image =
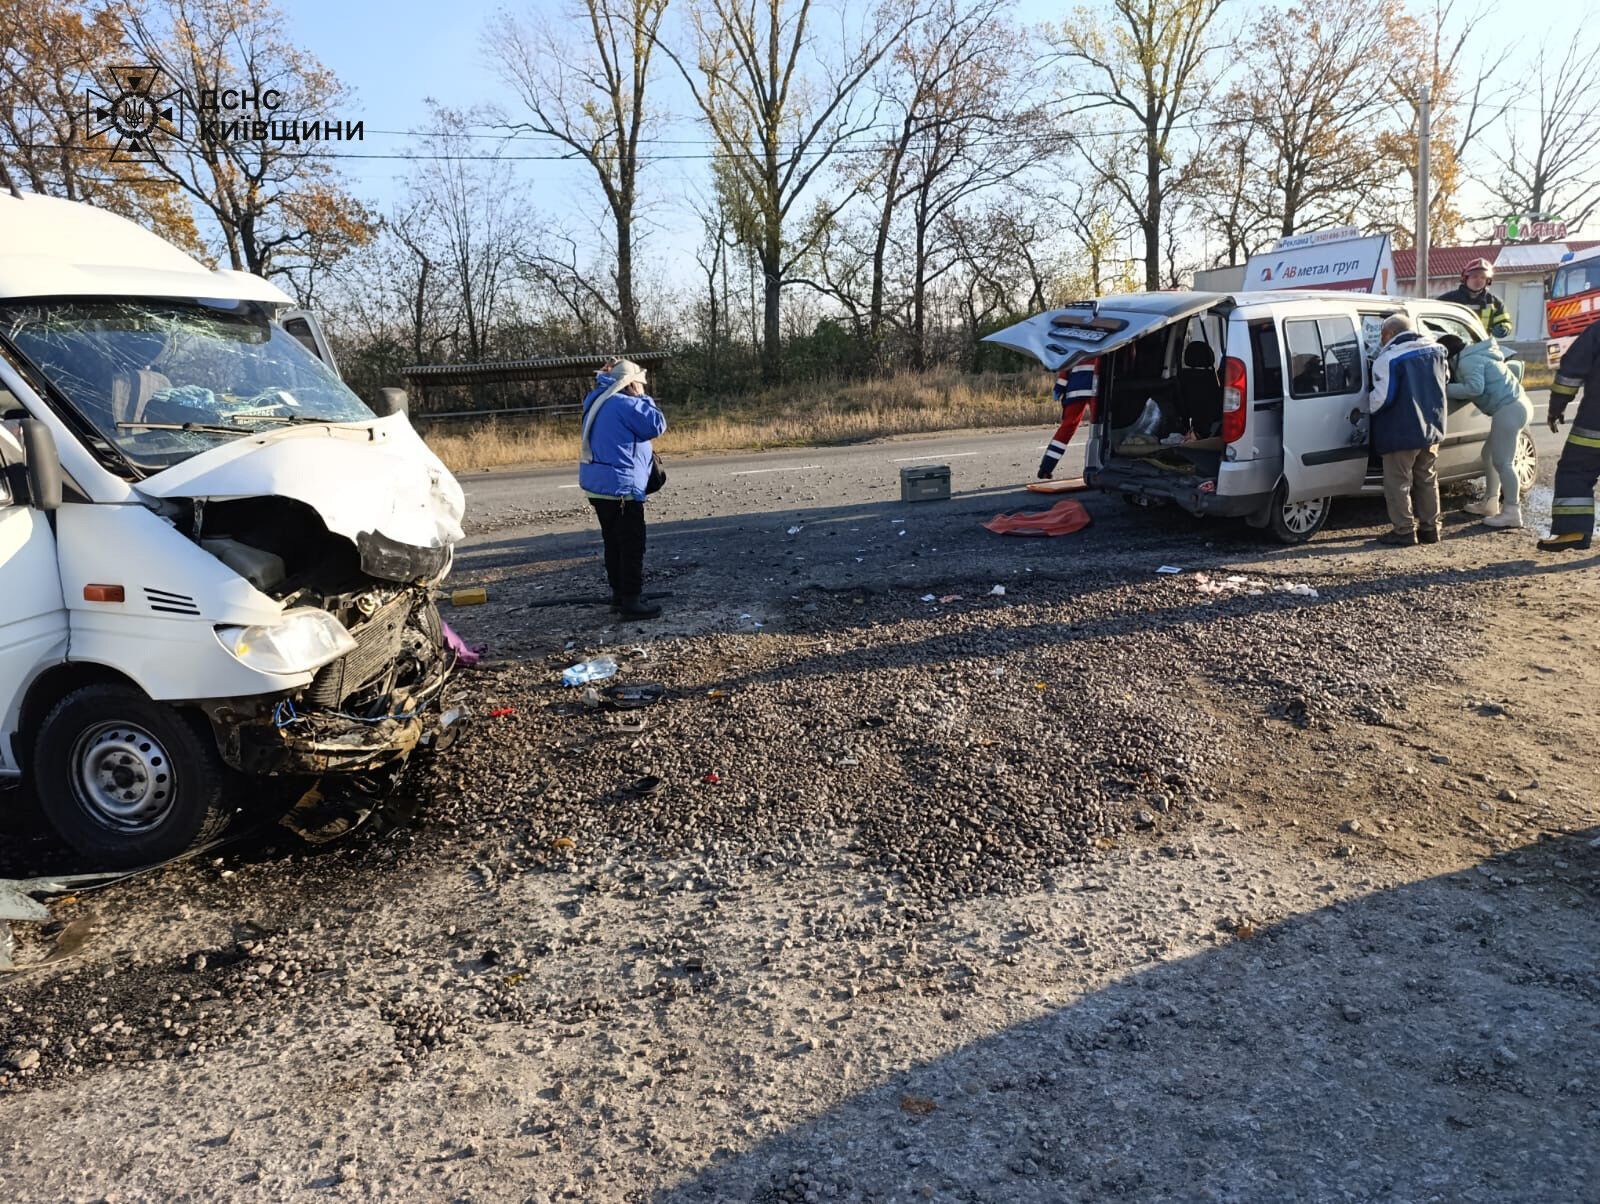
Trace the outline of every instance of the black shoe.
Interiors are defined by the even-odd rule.
[[[1437,526],[1431,527],[1419,527],[1417,534],[1417,541],[1423,544],[1437,544],[1440,540],[1440,532]]]
[[[1413,533],[1402,533],[1391,530],[1377,537],[1377,542],[1387,546],[1414,546],[1417,542],[1417,536]]]
[[[1592,538],[1578,531],[1559,535],[1554,535],[1538,541],[1537,546],[1541,552],[1559,552],[1589,550]]]
[[[658,604],[644,602],[639,596],[619,597],[616,609],[622,618],[639,620],[657,618],[662,612],[662,607]]]

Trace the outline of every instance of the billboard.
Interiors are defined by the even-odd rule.
[[[1251,256],[1246,265],[1243,293],[1281,289],[1317,289],[1389,294],[1398,289],[1388,235],[1350,237],[1352,230],[1340,230],[1318,235],[1301,235],[1283,239],[1270,250]]]

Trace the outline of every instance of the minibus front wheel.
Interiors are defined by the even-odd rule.
[[[231,818],[231,773],[222,761],[208,726],[185,712],[157,703],[129,684],[102,683],[82,686],[60,700],[41,723],[34,749],[34,778],[41,809],[61,837],[96,868],[129,868],[164,862],[220,834]]]

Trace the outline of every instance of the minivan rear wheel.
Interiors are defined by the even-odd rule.
[[[32,766],[40,807],[59,835],[97,868],[137,867],[169,860],[223,832],[232,814],[229,802],[231,776],[203,722],[151,700],[134,687],[109,683],[84,686],[67,695],[46,716],[35,742]]]
[[[1307,542],[1325,525],[1331,508],[1331,497],[1289,502],[1286,498],[1286,485],[1280,484],[1271,504],[1269,525],[1274,535],[1282,544],[1293,545]]]

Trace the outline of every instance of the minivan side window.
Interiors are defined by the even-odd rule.
[[[1435,336],[1450,334],[1459,337],[1466,345],[1480,341],[1479,336],[1465,323],[1454,317],[1434,314],[1423,315],[1422,324],[1426,332]]]
[[[1291,395],[1297,398],[1346,394],[1361,391],[1361,350],[1354,323],[1346,316],[1285,320],[1284,327],[1288,351]]]
[[[1283,370],[1278,338],[1274,323],[1270,320],[1251,322],[1248,327],[1252,354],[1252,377],[1254,384],[1254,399],[1258,401],[1279,400],[1283,397]]]

